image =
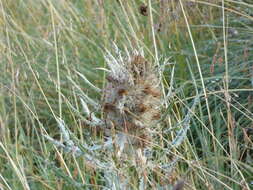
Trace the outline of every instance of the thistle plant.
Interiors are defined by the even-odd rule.
[[[170,174],[175,166],[178,158],[171,159],[169,163],[163,161],[154,163],[152,161],[152,149],[157,146],[156,136],[161,134],[161,126],[164,126],[163,121],[167,114],[162,115],[161,110],[170,109],[164,105],[171,94],[170,89],[168,95],[164,95],[161,83],[161,78],[163,70],[167,62],[158,67],[146,60],[143,51],[128,52],[124,55],[115,47],[116,56],[113,56],[108,50],[105,59],[109,69],[103,68],[107,73],[106,77],[107,81],[103,90],[101,90],[88,81],[81,73],[78,73],[91,88],[101,93],[101,102],[97,103],[85,94],[81,98],[81,102],[84,112],[88,119],[84,119],[85,125],[98,128],[103,131],[105,140],[104,144],[98,144],[90,146],[87,144],[79,144],[62,120],[58,119],[59,128],[63,138],[63,142],[58,141],[46,135],[44,136],[55,145],[62,148],[67,153],[71,152],[76,156],[82,156],[97,169],[102,171],[105,179],[105,188],[114,189],[131,189],[134,179],[138,178],[137,183],[139,189],[145,189],[152,184],[148,178],[150,172],[158,169],[165,173]],[[199,99],[197,96],[191,109],[179,125],[180,127],[174,140],[168,145],[162,148],[164,155],[170,154],[171,148],[179,146],[185,138],[194,109]],[[103,118],[98,118],[92,111],[91,113],[89,106],[99,111]],[[134,175],[127,172],[133,166],[137,172]],[[167,184],[163,187],[157,184],[156,188],[165,188]],[[75,140],[70,140],[72,136]]]
[[[119,133],[126,135],[127,144],[133,145],[136,148],[143,148],[147,146],[147,143],[151,141],[151,132],[149,127],[157,120],[160,118],[159,109],[161,105],[161,93],[160,82],[153,65],[146,61],[142,55],[137,54],[132,56],[127,60],[120,59],[119,61],[107,58],[107,61],[110,68],[110,72],[107,76],[107,84],[103,93],[103,108],[102,112],[104,113],[106,128],[110,130],[113,128]]]

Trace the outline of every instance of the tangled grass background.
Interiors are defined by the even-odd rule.
[[[251,190],[253,185],[252,146],[253,94],[252,34],[253,8],[251,1],[204,1],[175,1],[163,0],[159,1],[85,0],[78,1],[50,0],[24,0],[14,1],[0,0],[0,7],[0,53],[1,59],[0,72],[0,189],[165,189],[238,189]]]

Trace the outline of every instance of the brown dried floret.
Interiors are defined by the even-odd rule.
[[[148,110],[148,106],[147,106],[143,104],[139,104],[137,108],[138,112],[142,113]]]
[[[152,95],[154,97],[160,97],[161,96],[161,92],[156,89],[152,89],[150,86],[146,86],[143,90],[144,93],[147,94]]]
[[[115,110],[115,105],[114,105],[110,103],[105,103],[103,107],[104,111],[110,111],[108,110],[113,111]]]
[[[118,95],[123,96],[121,95],[126,95],[127,94],[127,90],[125,89],[119,89],[118,91]]]
[[[150,140],[150,136],[147,134],[143,134],[138,137],[139,138],[137,142],[137,146],[144,148],[149,144]]]

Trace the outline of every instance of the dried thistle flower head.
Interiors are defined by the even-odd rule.
[[[110,72],[107,77],[107,84],[104,90],[103,101],[103,111],[106,127],[110,129],[114,128],[116,131],[124,133],[131,139],[131,144],[140,147],[145,147],[151,136],[150,134],[149,127],[160,117],[159,108],[161,101],[161,92],[159,83],[159,79],[156,73],[156,68],[142,56],[138,54],[137,55],[133,55],[127,60],[120,59],[118,60],[108,60],[108,64],[110,68]]]

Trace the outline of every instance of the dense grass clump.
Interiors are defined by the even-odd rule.
[[[155,1],[147,0],[129,1],[117,0],[72,0],[68,1],[60,0],[0,0],[0,72],[0,189],[135,189],[208,189],[249,190],[253,188],[253,166],[252,161],[253,149],[253,53],[253,5],[251,1],[241,1],[205,0],[201,1],[165,0]],[[105,134],[102,128],[106,115],[103,111],[103,94],[101,89],[105,89],[108,84],[108,72],[110,72],[106,58],[109,54],[118,61],[117,55],[121,52],[123,57],[127,57],[137,50],[141,51],[148,63],[152,64],[152,70],[159,79],[160,117],[149,125],[143,121],[150,130],[148,147],[139,149],[132,147],[134,151],[126,151],[119,155],[123,144],[114,144],[118,137],[116,128],[115,133]]]

